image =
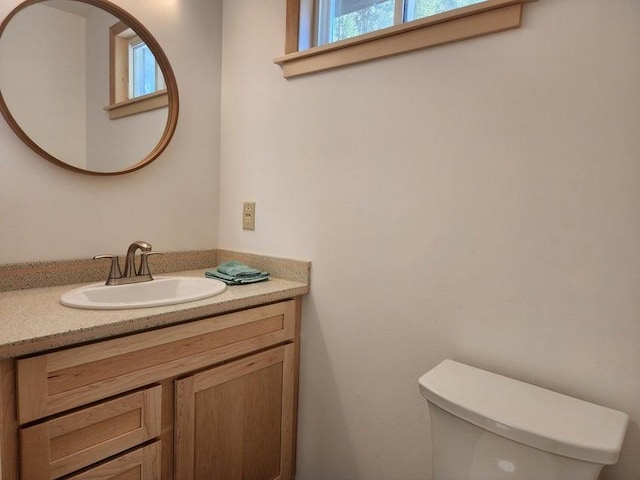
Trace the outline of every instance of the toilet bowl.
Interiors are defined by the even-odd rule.
[[[450,360],[445,360],[419,379],[420,392],[428,401],[431,423],[433,470],[434,480],[596,480],[604,465],[616,463],[622,444],[628,421],[626,414]]]

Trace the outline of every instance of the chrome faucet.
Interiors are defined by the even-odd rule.
[[[135,241],[128,248],[125,261],[124,275],[121,273],[118,256],[113,254],[99,255],[95,256],[94,259],[110,258],[112,262],[110,272],[105,285],[120,285],[134,283],[144,282],[153,280],[148,265],[148,257],[151,255],[161,255],[161,252],[153,252],[152,247],[149,243],[142,241]],[[140,267],[136,271],[135,258],[135,254],[139,249],[141,253]]]

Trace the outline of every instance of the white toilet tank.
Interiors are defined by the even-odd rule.
[[[603,465],[616,463],[623,441],[628,421],[626,414],[450,360],[445,360],[418,380],[421,392],[428,401],[430,411],[434,480],[596,480]]]

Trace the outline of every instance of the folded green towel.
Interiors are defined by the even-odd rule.
[[[270,275],[268,272],[262,272],[234,260],[219,265],[215,270],[206,271],[205,277],[218,279],[229,285],[239,285],[259,282],[268,280]]]
[[[254,277],[250,278],[244,278],[232,277],[228,276],[216,271],[206,271],[206,277],[220,280],[229,285],[238,285],[255,283],[265,281],[269,279],[269,274]]]
[[[252,277],[264,275],[267,272],[262,272],[258,270],[241,263],[235,260],[230,261],[226,262],[219,265],[216,270],[221,273],[233,277]]]

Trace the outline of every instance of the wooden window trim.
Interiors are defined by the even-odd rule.
[[[398,25],[356,37],[304,50],[298,51],[299,37],[302,24],[308,27],[301,30],[308,30],[313,18],[301,18],[301,0],[287,0],[287,10],[285,48],[285,55],[275,59],[274,62],[282,67],[285,78],[293,77],[394,55],[517,28],[521,26],[522,10],[523,4],[537,0],[491,0],[432,16]]]
[[[128,69],[127,46],[127,40],[118,36],[129,28],[124,22],[120,21],[109,28],[109,57],[110,63],[109,67],[110,93],[109,104],[114,105],[127,99]]]
[[[110,66],[109,70],[110,86],[110,92],[109,105],[104,108],[109,114],[111,120],[169,106],[167,89],[157,91],[150,94],[130,99],[128,98],[129,66],[128,52],[129,46],[129,39],[120,37],[120,34],[131,28],[124,22],[120,21],[110,27],[109,32]]]
[[[111,120],[143,112],[161,108],[168,106],[168,94],[166,89],[112,105],[103,108],[108,112]]]

